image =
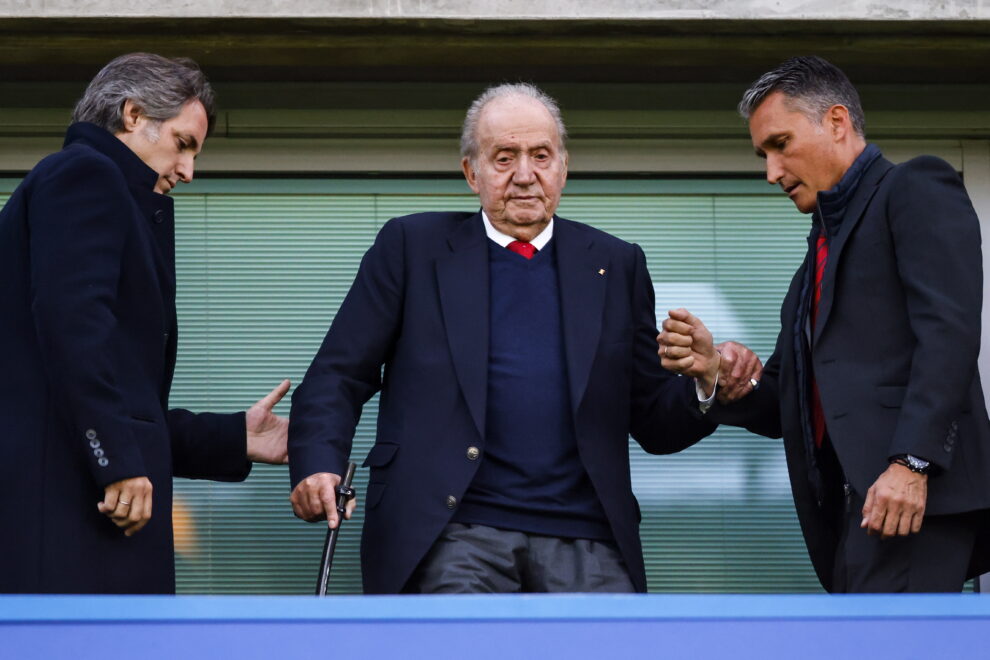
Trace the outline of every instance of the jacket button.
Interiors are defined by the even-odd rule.
[[[89,440],[94,440],[97,438],[97,434],[95,430],[91,429],[88,429],[85,433],[85,437]]]
[[[446,498],[446,504],[448,509],[454,509],[457,505],[457,499],[452,494]]]
[[[109,464],[109,460],[108,459],[104,457],[100,457],[97,462],[101,467],[105,467]]]
[[[480,455],[480,450],[476,447],[472,446],[467,449],[466,455],[469,460],[474,461],[478,459]]]
[[[98,439],[94,439],[89,442],[89,445],[93,448],[99,448],[101,444],[99,440]]]
[[[153,215],[153,219],[156,224],[161,224],[165,218],[165,214],[164,210],[160,209],[155,211]]]
[[[100,448],[95,448],[93,454],[98,458],[99,458],[103,457],[105,452]]]

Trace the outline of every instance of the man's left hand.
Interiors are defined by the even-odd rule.
[[[747,347],[736,342],[729,341],[714,346],[721,355],[719,371],[718,401],[725,404],[741,399],[758,387],[763,370],[763,365],[755,353]]]
[[[274,414],[271,409],[284,397],[292,383],[287,379],[247,410],[245,420],[247,440],[247,456],[250,461],[274,464],[288,464],[287,441],[289,420]]]
[[[901,465],[895,463],[890,465],[870,488],[866,497],[861,525],[870,535],[879,534],[883,540],[895,536],[906,536],[920,531],[927,501],[927,475],[916,473]]]

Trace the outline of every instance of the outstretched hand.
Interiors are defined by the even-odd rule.
[[[252,406],[246,412],[245,421],[247,440],[247,458],[252,461],[273,464],[288,464],[287,442],[289,419],[274,414],[272,410],[288,391],[291,384],[287,378],[268,394]]]

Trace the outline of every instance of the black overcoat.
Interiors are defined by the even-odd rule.
[[[126,593],[169,593],[175,590],[171,512],[172,476],[243,480],[251,468],[246,456],[243,413],[229,415],[195,414],[166,408],[176,354],[173,201],[153,191],[158,175],[116,137],[93,124],[77,123],[69,128],[63,150],[44,159],[25,177],[0,214],[0,409],[2,459],[0,466],[0,592]],[[96,508],[105,486],[115,481],[145,475],[153,484],[153,514],[148,526],[129,539]]]

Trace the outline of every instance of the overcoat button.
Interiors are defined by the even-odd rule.
[[[102,467],[106,467],[109,463],[108,459],[104,457],[102,457],[97,460],[98,464]]]
[[[85,437],[89,440],[93,440],[97,438],[97,434],[95,430],[91,429],[88,429],[85,433]]]
[[[164,221],[165,217],[165,212],[161,209],[155,211],[153,215],[153,219],[156,224],[160,224]]]
[[[446,504],[448,509],[454,509],[457,505],[457,498],[451,495],[446,498]]]
[[[472,446],[467,449],[466,455],[469,460],[474,461],[478,459],[480,455],[480,450],[476,447]]]
[[[99,458],[103,457],[105,452],[100,448],[96,448],[93,452],[95,456]]]

